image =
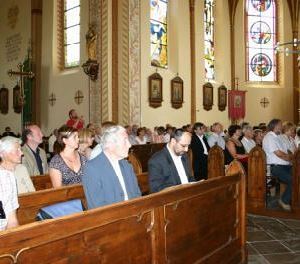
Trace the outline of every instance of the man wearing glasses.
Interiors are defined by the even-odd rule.
[[[191,174],[189,163],[188,156],[187,157],[188,148],[191,142],[191,134],[180,129],[176,129],[171,135],[169,143],[160,151],[155,153],[150,159],[148,163],[148,173],[150,189],[151,193],[157,192],[171,186],[188,183],[188,182],[195,181]]]

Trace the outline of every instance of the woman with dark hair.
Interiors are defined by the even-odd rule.
[[[136,144],[139,145],[143,144],[147,144],[147,142],[146,131],[144,127],[141,127],[137,129],[137,136],[135,138]]]
[[[60,146],[60,153],[55,155],[51,160],[49,164],[49,172],[53,187],[55,188],[64,185],[69,185],[74,184],[81,183],[83,171],[83,168],[87,160],[85,157],[78,152],[79,142],[78,133],[76,129],[71,127],[63,126],[58,130],[58,136],[57,141]]]
[[[238,159],[243,165],[245,169],[247,166],[248,155],[244,153],[246,153],[245,149],[243,145],[239,139],[241,137],[242,133],[241,127],[238,125],[230,125],[228,129],[228,133],[229,137],[228,141],[226,142],[225,151],[225,163],[228,164],[235,159]]]

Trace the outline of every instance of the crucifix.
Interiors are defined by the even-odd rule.
[[[49,99],[48,99],[51,106],[53,106],[54,105],[56,101],[56,97],[54,93],[51,93]]]
[[[25,103],[24,83],[24,78],[28,78],[32,79],[34,77],[34,73],[31,71],[29,72],[23,71],[24,64],[20,63],[17,66],[19,71],[13,71],[11,68],[8,72],[8,74],[10,77],[15,76],[19,76],[20,78],[20,95],[21,113],[21,126],[23,129],[23,107]]]
[[[75,98],[74,96],[75,101],[77,104],[81,104],[83,100],[84,97],[82,91],[78,90],[75,94]]]
[[[269,104],[269,100],[265,97],[261,99],[260,103],[263,108],[266,108]]]

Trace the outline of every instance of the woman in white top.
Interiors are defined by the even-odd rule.
[[[0,140],[0,231],[10,228],[18,226],[18,221],[16,211],[19,206],[18,202],[17,189],[15,175],[15,169],[17,165],[21,163],[21,159],[22,153],[19,139],[11,136],[7,136]]]
[[[138,128],[137,131],[137,136],[135,138],[136,144],[139,145],[146,144],[147,142],[146,132],[144,128]]]
[[[294,153],[296,150],[296,145],[294,140],[295,136],[296,127],[293,123],[289,122],[284,122],[282,128],[282,134],[280,135],[279,136],[281,142],[283,146],[285,151],[290,153]]]

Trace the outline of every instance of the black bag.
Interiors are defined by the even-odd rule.
[[[4,210],[3,207],[2,201],[0,201],[0,219],[6,219],[6,215]]]
[[[56,218],[84,211],[84,209],[82,203],[80,199],[73,199],[75,200],[65,201],[67,202],[62,202],[48,206],[41,208],[37,216],[37,220],[53,219]]]

